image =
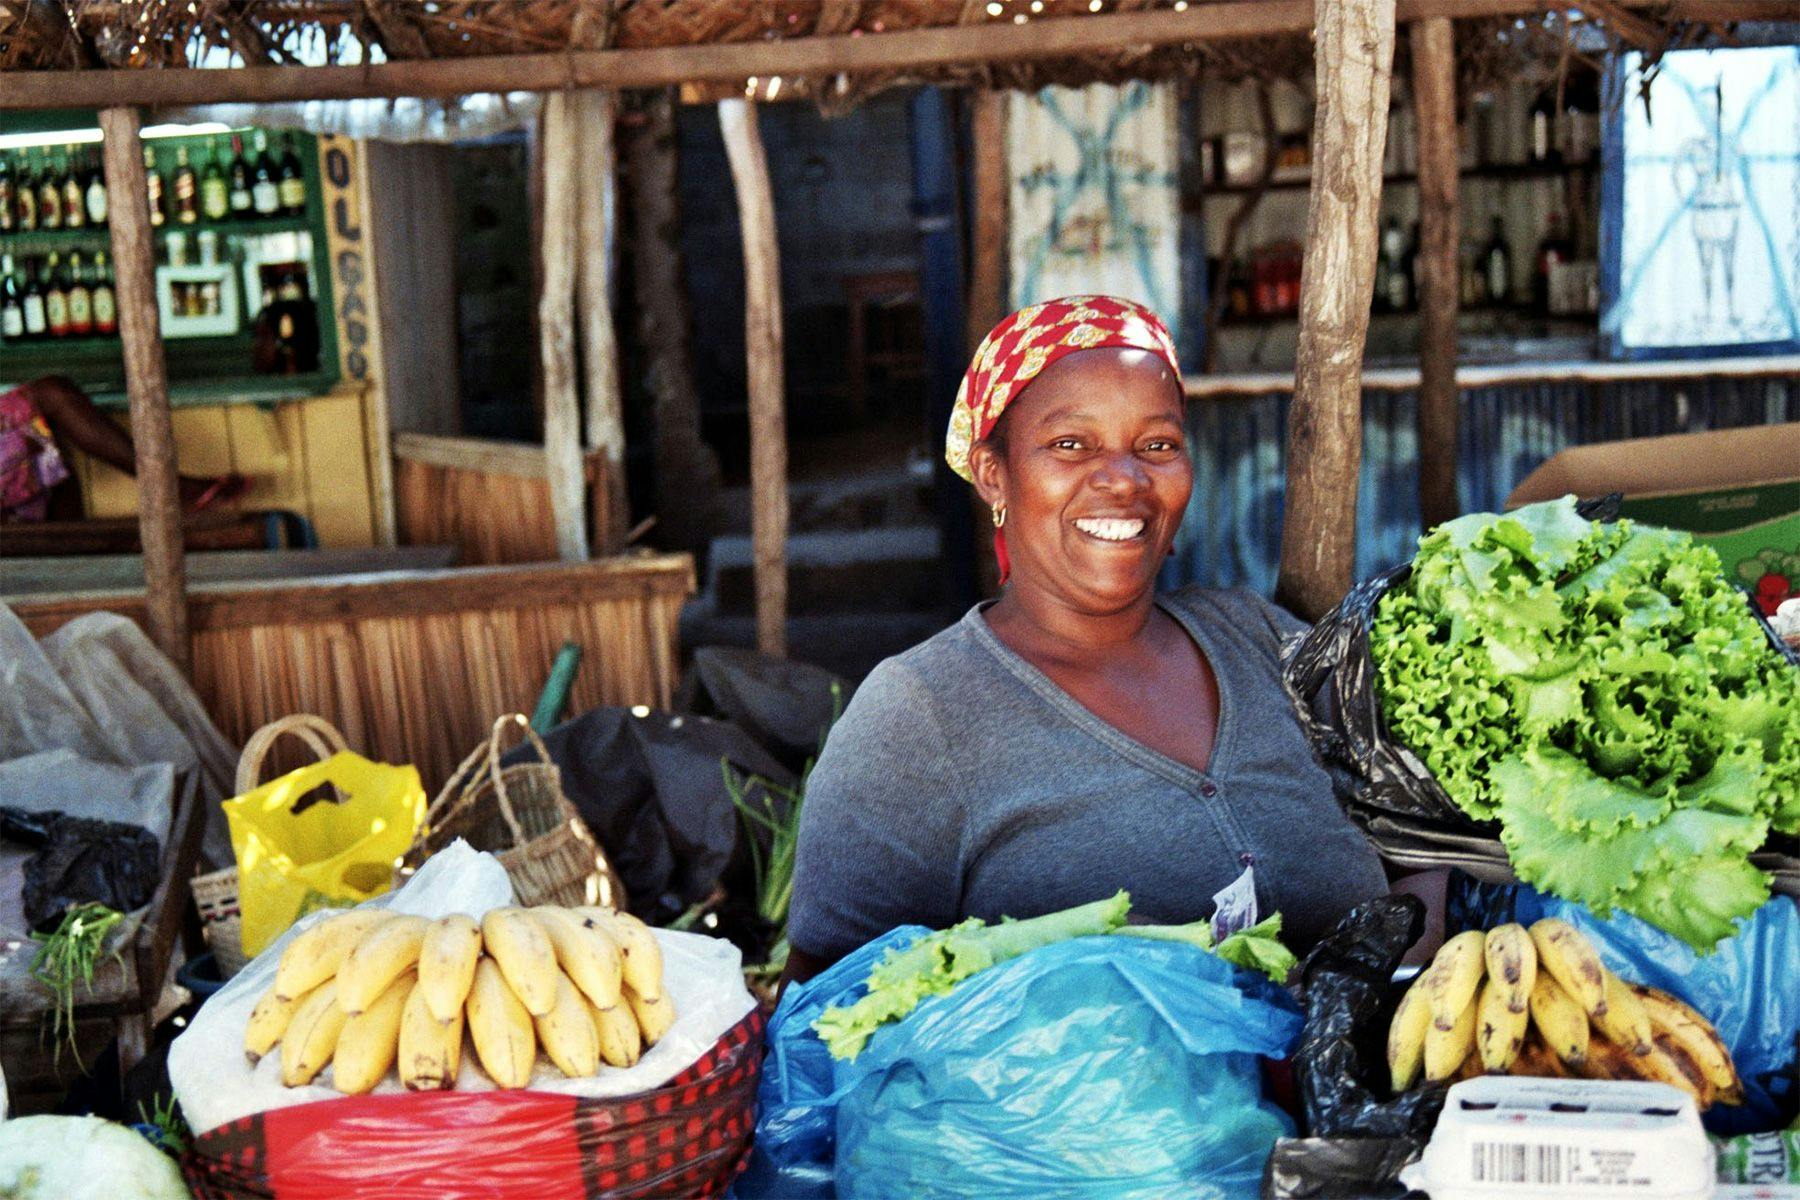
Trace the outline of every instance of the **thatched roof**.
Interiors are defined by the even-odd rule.
[[[1119,39],[1061,54],[1050,38],[1038,50],[984,59],[979,49],[900,66],[799,73],[788,81],[789,94],[810,94],[827,106],[843,105],[882,87],[901,82],[975,82],[1003,87],[1190,76],[1203,72],[1310,83],[1310,0],[0,0],[0,69],[33,71],[131,69],[187,71],[200,66],[309,67],[481,59],[490,56],[552,56],[689,47],[759,47],[863,39],[886,46],[891,35],[959,27],[1003,43],[1015,28],[1121,30]],[[1459,44],[1465,87],[1472,89],[1565,59],[1584,39],[1656,50],[1726,36],[1736,17],[1794,15],[1800,5],[1756,0],[1567,0],[1559,5],[1503,0],[1400,0],[1401,16],[1489,14],[1463,23]],[[728,68],[703,77],[717,88],[741,90]],[[1199,39],[1183,39],[1173,14],[1207,30]],[[1160,20],[1158,38],[1139,41],[1127,31]]]

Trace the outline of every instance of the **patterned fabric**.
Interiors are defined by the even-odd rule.
[[[1131,300],[1111,296],[1085,295],[1066,297],[1028,306],[1003,319],[981,342],[960,386],[946,438],[946,460],[957,474],[973,483],[970,455],[973,445],[988,436],[1008,405],[1043,371],[1066,354],[1098,347],[1139,348],[1159,355],[1179,379],[1180,372],[1173,340],[1162,320],[1151,310]],[[1002,583],[1011,572],[1003,530],[995,530],[995,547]]]
[[[59,453],[49,427],[23,386],[0,394],[0,520],[43,520],[47,513],[50,489],[69,477],[70,473]]]
[[[327,1197],[380,1196],[390,1200],[566,1197],[570,1200],[648,1200],[652,1197],[719,1197],[748,1161],[767,1016],[755,1008],[695,1062],[661,1087],[636,1095],[603,1101],[532,1091],[440,1092],[348,1097],[255,1114],[197,1136],[182,1163],[187,1182],[198,1200],[323,1200]]]

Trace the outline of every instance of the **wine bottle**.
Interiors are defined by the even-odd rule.
[[[180,224],[189,225],[197,223],[199,219],[198,178],[190,163],[187,148],[180,146],[177,150],[177,164],[172,181],[176,219]]]
[[[65,227],[70,229],[86,227],[85,201],[74,150],[72,149],[65,155],[63,173],[61,177],[62,205]]]
[[[217,221],[225,219],[229,213],[229,188],[225,173],[220,165],[216,154],[209,152],[206,163],[200,175],[200,208],[208,221]]]
[[[15,278],[13,256],[9,253],[0,257],[0,338],[9,343],[23,340],[25,333],[24,315],[21,289]]]
[[[273,216],[278,214],[281,206],[279,188],[276,177],[277,172],[268,152],[266,132],[259,129],[255,134],[256,155],[252,169],[252,194],[254,211],[261,216]]]
[[[1486,303],[1496,305],[1502,305],[1508,302],[1511,292],[1511,254],[1505,235],[1502,220],[1499,216],[1494,216],[1492,224],[1492,236],[1482,251],[1482,270]]]
[[[46,319],[50,336],[60,339],[69,335],[68,291],[59,264],[59,256],[52,252],[48,257],[46,271],[48,279],[44,298]]]
[[[96,152],[89,156],[84,195],[84,203],[89,224],[96,227],[106,226],[109,218],[109,200],[100,155]]]
[[[287,133],[283,138],[283,149],[279,162],[279,174],[278,193],[282,211],[288,216],[303,216],[305,211],[306,195],[303,166],[293,144],[292,135]]]
[[[244,156],[242,135],[234,133],[231,137],[232,156],[228,173],[228,203],[231,214],[237,218],[249,217],[254,210],[251,188],[251,170]]]
[[[26,283],[22,298],[22,305],[27,338],[41,338],[47,334],[48,326],[45,298],[37,267],[28,260],[26,266]]]
[[[0,154],[0,234],[10,233],[15,230],[17,219],[17,202],[14,171],[11,154]]]
[[[1533,308],[1541,315],[1550,315],[1558,306],[1554,304],[1551,289],[1552,279],[1557,267],[1571,259],[1573,250],[1563,233],[1561,214],[1553,209],[1549,216],[1545,233],[1539,243],[1534,263],[1533,278]]]
[[[1388,311],[1403,312],[1409,307],[1409,290],[1404,260],[1405,252],[1404,235],[1397,219],[1390,216],[1382,233],[1378,276],[1384,285],[1383,304]]]
[[[93,289],[93,318],[94,330],[97,335],[108,336],[117,333],[117,303],[111,270],[108,265],[105,252],[96,255],[96,277]]]
[[[48,149],[43,151],[38,184],[38,227],[49,231],[63,227],[62,193]]]
[[[38,196],[36,175],[32,169],[29,154],[20,154],[19,179],[15,185],[15,227],[20,232],[32,232],[38,230]]]
[[[153,150],[147,146],[144,150],[144,161],[146,177],[146,186],[149,221],[153,227],[162,227],[167,221],[167,210],[164,179],[156,167]]]
[[[1560,148],[1557,133],[1558,124],[1553,85],[1539,92],[1533,101],[1529,114],[1529,133],[1528,146],[1531,163],[1539,165],[1555,164],[1560,158]]]
[[[70,263],[67,295],[68,315],[68,331],[71,336],[89,336],[93,331],[92,293],[83,273],[80,253],[72,253]]]

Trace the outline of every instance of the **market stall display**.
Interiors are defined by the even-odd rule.
[[[1360,782],[1349,806],[1380,843],[1393,830],[1429,839],[1497,829],[1510,873],[1600,913],[1630,912],[1702,949],[1718,942],[1770,896],[1770,878],[1749,857],[1800,831],[1800,672],[1723,574],[1716,554],[1687,535],[1631,523],[1590,520],[1566,497],[1502,515],[1474,514],[1445,524],[1422,539],[1415,563],[1358,587],[1288,658],[1286,678],[1319,753],[1354,770]],[[1313,707],[1323,688],[1330,692],[1337,714],[1327,719]]]

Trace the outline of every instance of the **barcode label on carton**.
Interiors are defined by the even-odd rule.
[[[1558,1185],[1568,1182],[1564,1146],[1528,1143],[1492,1142],[1478,1142],[1471,1145],[1473,1158],[1471,1179],[1475,1182],[1529,1185]]]

